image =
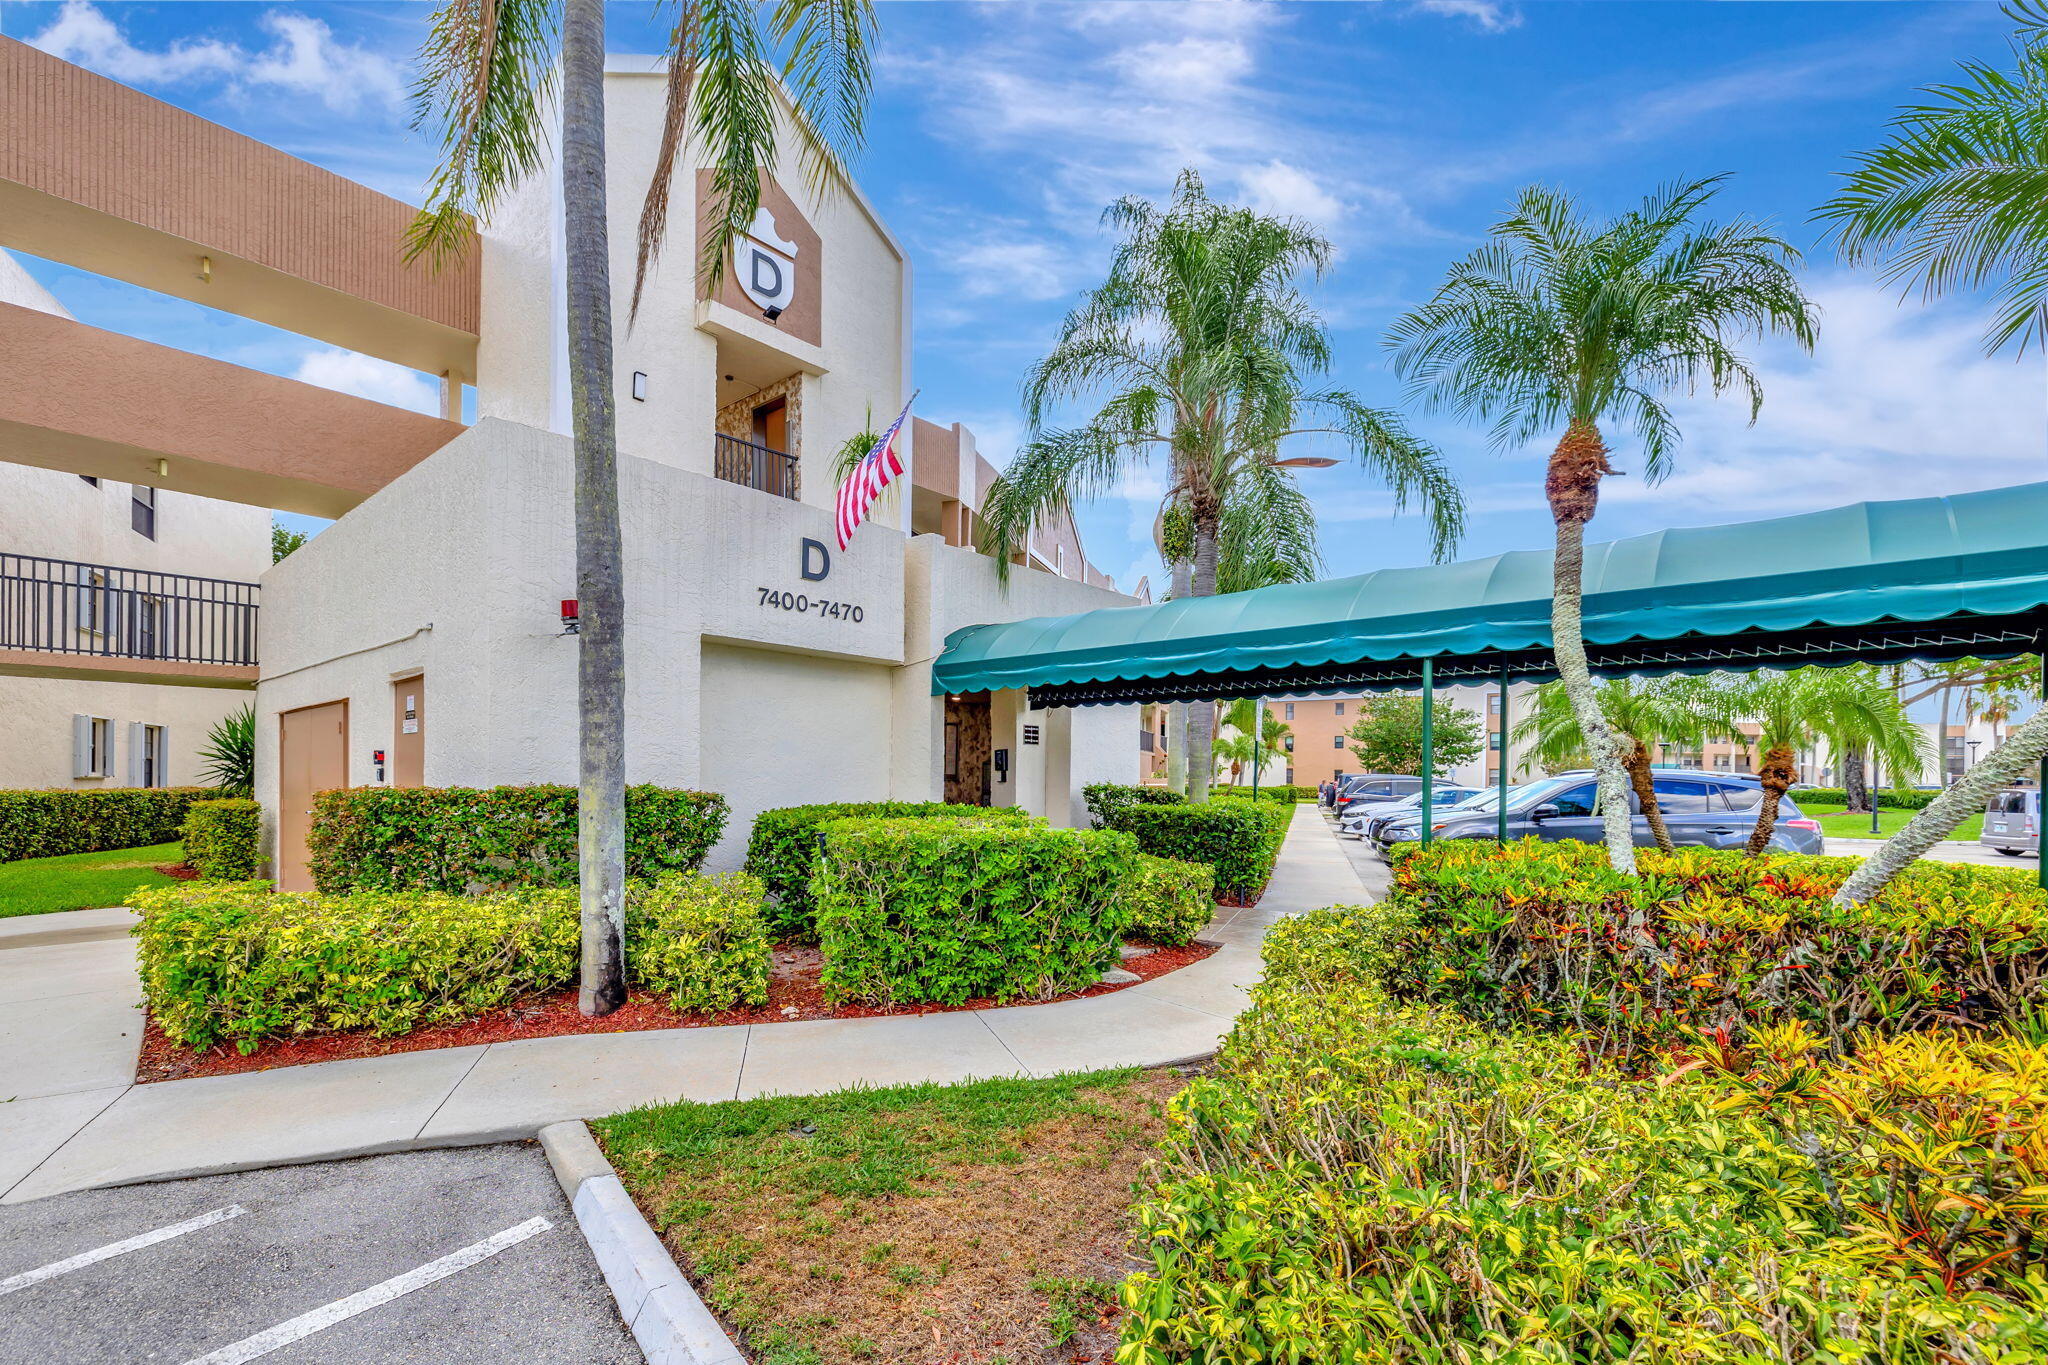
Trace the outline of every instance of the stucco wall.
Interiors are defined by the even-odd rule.
[[[224,689],[0,676],[0,789],[49,788],[99,789],[131,786],[132,723],[166,726],[169,754],[165,785],[187,785],[202,782],[199,752],[212,726],[251,700],[248,692]],[[114,755],[106,778],[73,778],[73,717],[80,713],[113,720]]]

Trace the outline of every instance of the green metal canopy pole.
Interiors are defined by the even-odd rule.
[[[1260,748],[1260,736],[1263,728],[1264,712],[1264,703],[1263,696],[1254,698],[1254,710],[1251,719],[1253,729],[1252,762],[1252,795],[1256,799],[1258,795],[1261,759]]]
[[[1434,758],[1433,709],[1433,659],[1426,657],[1421,660],[1422,691],[1421,830],[1421,843],[1426,847],[1432,843]]]
[[[1508,833],[1507,799],[1509,786],[1508,773],[1509,751],[1509,674],[1504,666],[1500,675],[1499,688],[1500,703],[1499,707],[1500,763],[1497,773],[1497,841],[1502,845],[1506,844]]]
[[[2036,834],[2037,878],[2042,888],[2048,891],[2048,755],[2043,755],[2037,775],[2037,808],[2034,821]],[[2048,650],[2043,650],[2041,692],[2044,705],[2048,705]]]

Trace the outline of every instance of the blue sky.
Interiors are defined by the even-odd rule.
[[[1017,383],[1078,291],[1099,277],[1107,248],[1096,218],[1120,194],[1163,195],[1182,166],[1198,167],[1216,194],[1314,220],[1338,247],[1337,264],[1314,292],[1333,328],[1336,381],[1390,406],[1403,401],[1379,342],[1390,319],[1426,294],[1526,183],[1564,186],[1604,214],[1671,178],[1730,172],[1721,211],[1769,218],[1808,253],[1804,277],[1823,310],[1819,348],[1810,359],[1774,343],[1756,348],[1767,398],[1755,427],[1736,402],[1682,396],[1676,404],[1687,439],[1671,481],[1609,480],[1596,538],[1886,497],[1968,490],[2048,477],[2041,358],[1984,357],[1977,299],[1927,306],[1832,260],[1809,216],[1852,150],[1873,144],[1900,103],[1968,57],[2002,60],[2007,26],[1992,3],[1624,3],[1386,0],[1366,4],[924,2],[881,5],[885,41],[868,148],[857,175],[917,263],[916,362],[923,416],[968,422],[998,464],[1022,435]],[[0,4],[0,29],[395,195],[416,199],[432,149],[407,130],[404,89],[428,8],[418,3]],[[29,265],[84,321],[393,402],[430,405],[424,378],[224,315],[39,262]],[[1465,481],[1474,514],[1461,555],[1548,545],[1539,450],[1498,454],[1475,429],[1414,413]],[[1355,469],[1308,472],[1331,574],[1422,561],[1428,541]],[[1159,489],[1145,477],[1080,512],[1090,557],[1126,585],[1158,569],[1147,536]],[[612,50],[653,51],[659,29],[649,4],[612,6]]]

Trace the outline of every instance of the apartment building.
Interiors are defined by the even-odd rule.
[[[182,636],[174,653],[185,687],[255,684],[258,784],[275,871],[286,888],[304,885],[305,815],[315,791],[352,785],[477,785],[575,780],[577,643],[560,175],[549,165],[510,194],[459,260],[436,273],[404,263],[399,248],[411,207],[25,46],[0,38],[0,247],[27,251],[414,368],[441,381],[442,416],[424,416],[106,332],[20,305],[0,305],[0,428],[43,473],[132,485],[338,519],[260,580],[262,633],[212,658]],[[803,800],[944,798],[1026,806],[1063,825],[1085,820],[1082,785],[1141,776],[1136,707],[1036,710],[1023,692],[935,695],[930,667],[956,628],[1129,603],[1086,559],[1069,519],[1038,528],[1006,584],[972,543],[990,471],[966,429],[914,421],[900,444],[909,471],[843,549],[834,534],[835,451],[910,394],[911,262],[858,186],[762,180],[762,209],[714,287],[696,267],[710,173],[696,160],[678,169],[669,251],[647,283],[634,327],[617,331],[615,386],[627,603],[627,780],[722,791],[734,813],[712,867],[736,865],[755,812]],[[659,60],[614,56],[606,73],[612,277],[625,318],[640,201],[660,137],[666,72]],[[60,665],[97,680],[136,662],[69,651]],[[781,165],[800,164],[792,109],[778,109]],[[0,636],[19,645],[28,623],[0,610]],[[459,422],[473,387],[475,424]]]
[[[1283,698],[1266,702],[1269,713],[1290,727],[1288,755],[1279,780],[1311,785],[1364,770],[1349,745],[1349,731],[1359,718],[1361,704],[1369,700],[1364,694],[1340,696]],[[1531,774],[1528,746],[1514,742],[1512,731],[1534,686],[1517,682],[1507,689],[1505,716],[1502,690],[1497,686],[1453,686],[1436,689],[1437,707],[1457,707],[1481,717],[1486,745],[1473,760],[1445,769],[1444,777],[1466,787],[1497,784],[1504,754],[1509,765],[1509,782],[1519,781]]]

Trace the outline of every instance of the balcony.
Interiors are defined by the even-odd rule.
[[[715,455],[714,474],[720,479],[793,500],[799,498],[798,462],[795,456],[764,444],[718,433],[715,437]]]
[[[252,687],[256,678],[258,584],[0,552],[0,674],[231,687]]]

